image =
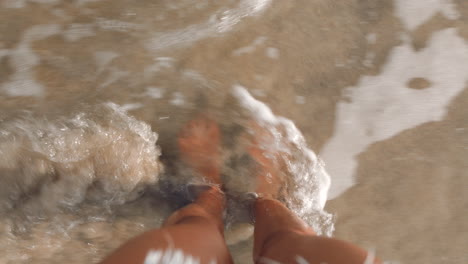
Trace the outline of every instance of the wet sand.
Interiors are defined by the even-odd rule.
[[[423,1],[256,1],[204,1],[194,9],[192,1],[138,1],[101,1],[0,1],[0,122],[12,119],[26,109],[49,118],[66,115],[80,109],[80,104],[92,105],[110,101],[126,107],[130,115],[151,125],[152,130],[159,134],[158,143],[166,163],[177,156],[173,143],[175,131],[202,105],[208,105],[221,115],[229,103],[233,85],[243,85],[258,99],[270,106],[275,113],[293,120],[304,135],[310,148],[323,158],[332,180],[331,195],[325,209],[336,216],[334,236],[351,241],[376,252],[382,259],[404,263],[463,263],[468,261],[465,248],[468,243],[466,178],[468,104],[468,1],[437,1],[425,5]],[[29,238],[12,236],[2,240],[1,263],[25,263],[94,262],[131,236],[148,228],[159,225],[169,209],[152,212],[154,200],[146,200],[140,206],[130,203],[113,213],[115,222],[101,221],[79,222],[69,238],[47,234],[47,227],[36,226]],[[247,263],[248,242],[234,246],[238,263]],[[57,221],[67,226],[78,218],[63,213]],[[221,23],[224,14],[230,23]],[[257,3],[243,9],[242,4]],[[5,219],[1,228],[10,226]]]

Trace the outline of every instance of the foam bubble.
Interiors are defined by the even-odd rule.
[[[458,19],[460,15],[457,11],[454,4],[451,0],[395,0],[396,12],[397,16],[401,19],[406,28],[412,31],[427,21],[438,12],[441,12],[446,18],[454,20],[454,19]]]
[[[63,33],[66,40],[72,42],[77,41],[83,38],[93,36],[95,35],[92,24],[71,24]]]
[[[258,46],[262,45],[266,40],[266,37],[260,36],[261,37],[257,37],[250,45],[243,47],[237,49],[232,52],[233,56],[238,56],[254,52],[257,47]]]
[[[164,89],[157,87],[148,87],[147,86],[145,95],[146,95],[152,98],[159,99],[163,97],[164,93]]]
[[[171,104],[173,105],[180,106],[184,104],[185,103],[185,99],[182,93],[178,92],[174,92],[176,93],[173,93],[173,96],[171,100],[170,101]]]
[[[127,32],[131,30],[138,30],[142,28],[142,25],[123,21],[117,20],[112,20],[100,18],[99,19],[98,17],[97,22],[98,27],[102,29],[102,30],[113,31],[123,32]]]
[[[141,103],[127,103],[129,104],[124,104],[120,107],[125,111],[130,111],[138,109],[143,107],[144,105]]]
[[[269,142],[264,147],[276,152],[284,153],[279,159],[278,163],[287,164],[285,173],[286,181],[286,193],[284,198],[287,206],[293,210],[296,214],[307,222],[319,234],[331,235],[333,228],[332,220],[330,215],[323,211],[327,198],[327,194],[330,184],[330,179],[321,162],[312,150],[309,149],[303,136],[292,121],[286,118],[274,115],[270,108],[265,104],[257,100],[243,87],[239,85],[234,85],[233,92],[238,99],[242,107],[248,110],[248,116],[254,118],[256,123],[267,129],[274,137],[274,142]]]
[[[158,135],[150,130],[150,126],[126,114],[125,109],[112,103],[91,107],[84,107],[84,110],[69,117],[62,117],[52,120],[41,118],[30,113],[20,118],[2,122],[0,126],[0,171],[4,184],[0,189],[1,200],[0,210],[20,210],[33,215],[39,210],[56,210],[62,208],[71,208],[88,200],[104,204],[121,204],[137,197],[142,188],[157,181],[162,168],[158,160],[160,152],[156,144]]]
[[[266,56],[272,59],[278,59],[280,54],[278,49],[276,48],[270,47],[268,48],[267,48],[265,52]]]
[[[224,33],[229,31],[245,17],[253,16],[264,10],[271,2],[271,0],[241,0],[237,8],[226,10],[221,10],[210,17],[206,22],[198,24],[191,25],[183,29],[164,33],[156,33],[147,45],[147,50],[156,51],[163,49],[190,44],[200,40],[220,33]]]

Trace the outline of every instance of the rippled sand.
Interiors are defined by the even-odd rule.
[[[161,224],[167,214],[182,204],[181,198],[166,189],[190,179],[190,174],[178,167],[174,138],[180,126],[200,109],[208,110],[219,120],[226,135],[224,145],[229,149],[248,117],[235,109],[244,102],[233,94],[234,87],[242,86],[258,100],[267,104],[275,114],[292,120],[304,136],[308,146],[323,160],[332,181],[325,210],[335,216],[334,236],[352,241],[377,253],[384,260],[406,263],[464,263],[468,261],[466,207],[467,165],[468,2],[463,0],[305,1],[234,0],[214,1],[168,1],[86,0],[77,1],[45,0],[0,0],[0,173],[2,184],[0,191],[0,263],[97,263],[101,257],[134,235]],[[231,235],[233,252],[239,263],[248,263],[249,242],[237,242],[251,235],[249,226],[238,226]],[[226,175],[233,175],[236,151],[230,148],[225,168]],[[295,208],[319,208],[320,199],[308,206]],[[311,217],[309,222],[322,224],[324,220]],[[312,154],[309,161],[311,165],[319,163]],[[304,149],[306,144],[295,146]]]

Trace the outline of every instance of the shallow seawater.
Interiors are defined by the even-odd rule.
[[[0,0],[0,263],[96,263],[125,241],[146,230],[160,226],[169,214],[187,203],[184,184],[198,181],[193,172],[180,162],[176,139],[181,127],[201,112],[218,121],[222,132],[223,176],[228,194],[225,236],[237,263],[249,263],[251,259],[252,226],[248,222],[242,194],[254,190],[255,164],[246,153],[245,134],[255,133],[254,124],[272,132],[272,141],[260,143],[264,149],[284,154],[275,162],[285,164],[281,175],[286,182],[280,199],[319,234],[347,239],[369,249],[375,249],[378,256],[403,263],[463,263],[465,249],[458,246],[444,247],[449,244],[465,245],[466,238],[459,234],[466,226],[458,218],[464,207],[461,188],[466,180],[466,120],[466,84],[468,80],[468,28],[464,22],[468,16],[468,5],[463,1],[386,0],[372,1],[177,0],[143,1],[115,0]],[[434,229],[429,218],[441,225],[432,235],[417,231]],[[429,253],[416,259],[415,252],[424,251]],[[431,204],[434,208],[422,208],[420,204]]]
[[[0,191],[2,236],[1,243],[1,263],[58,263],[72,257],[76,262],[96,262],[126,240],[146,230],[159,226],[170,213],[186,203],[184,188],[186,184],[197,180],[192,171],[179,161],[175,140],[180,127],[199,112],[207,113],[218,121],[223,131],[224,177],[230,199],[226,221],[226,237],[235,254],[250,254],[250,249],[234,249],[252,241],[252,228],[245,216],[249,210],[241,199],[243,193],[253,191],[255,166],[246,153],[242,133],[252,133],[248,127],[253,122],[274,132],[274,140],[264,146],[285,153],[283,162],[288,166],[283,173],[287,183],[282,198],[289,207],[310,224],[320,234],[331,235],[333,228],[332,217],[323,210],[329,185],[329,177],[314,152],[308,148],[303,136],[291,120],[274,115],[268,106],[257,100],[243,87],[234,83],[229,88],[197,71],[181,65],[183,57],[176,48],[185,48],[205,39],[229,34],[243,20],[261,13],[271,1],[253,1],[199,2],[194,10],[190,1],[147,3],[133,6],[122,0],[112,9],[100,1],[80,1],[68,4],[57,1],[44,4],[56,18],[56,22],[39,23],[24,29],[17,44],[2,50],[6,65],[13,70],[0,83],[3,92],[0,131],[0,165],[3,183]],[[235,57],[247,54],[266,43],[267,37],[261,36],[251,44],[232,51]],[[5,2],[2,10],[15,12],[32,7],[33,3]],[[279,56],[276,48],[266,47],[266,56],[274,59]],[[120,44],[111,42],[109,38],[121,39]],[[169,50],[175,50],[176,54],[166,55]]]
[[[8,120],[3,121],[0,130],[1,164],[3,185],[0,191],[1,197],[2,228],[5,235],[0,242],[6,253],[3,257],[6,263],[20,259],[26,262],[50,261],[50,257],[61,259],[68,254],[79,254],[81,260],[96,262],[125,239],[161,224],[170,212],[184,203],[184,185],[198,180],[190,170],[175,157],[165,163],[168,172],[164,173],[164,162],[160,160],[161,151],[158,145],[158,134],[152,131],[150,125],[129,115],[124,107],[110,102],[90,106],[80,105],[78,112],[50,118],[28,111]],[[223,155],[226,162],[222,169],[228,195],[231,199],[226,218],[227,242],[233,246],[252,237],[252,228],[245,216],[249,210],[241,200],[243,194],[254,190],[255,163],[249,159],[242,133],[256,133],[249,128],[252,122],[263,127],[272,133],[273,137],[270,141],[261,142],[260,146],[270,152],[282,153],[280,162],[287,164],[281,176],[285,178],[286,184],[281,199],[320,234],[331,235],[333,229],[332,216],[323,211],[329,184],[329,177],[315,153],[307,148],[304,138],[291,120],[275,116],[266,105],[252,97],[244,87],[235,86],[232,93],[232,100],[239,100],[237,106],[217,114],[227,144],[223,144]],[[71,244],[76,252],[67,253],[67,249]],[[211,112],[207,107],[205,114]]]

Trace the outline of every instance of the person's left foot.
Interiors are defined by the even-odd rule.
[[[221,184],[220,171],[221,162],[220,145],[220,131],[216,122],[204,116],[200,116],[188,122],[182,129],[178,137],[178,142],[181,158],[183,161],[198,173],[202,175],[205,181],[216,184]]]

